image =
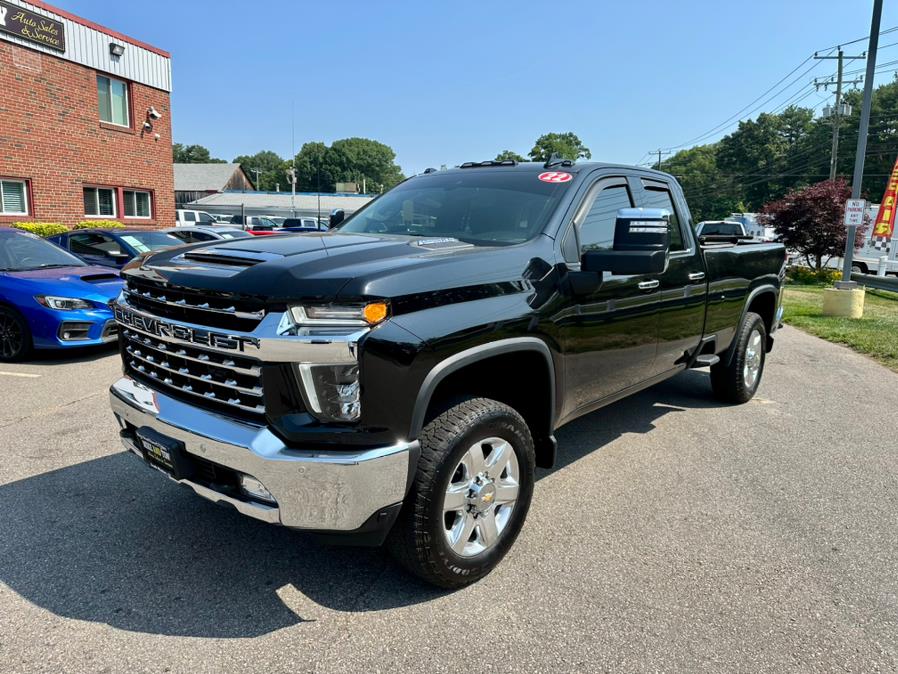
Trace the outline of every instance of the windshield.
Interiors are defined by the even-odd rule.
[[[55,245],[32,234],[6,231],[0,233],[0,271],[22,271],[46,268],[61,267],[79,267],[88,266],[83,261]]]
[[[218,234],[224,239],[230,239],[251,237],[252,235],[242,230],[229,230],[225,231],[219,231]]]
[[[409,180],[372,202],[352,216],[339,228],[342,232],[453,238],[478,245],[506,245],[524,242],[539,235],[571,182],[551,183],[541,181],[537,172],[499,169],[469,170],[430,174]]]
[[[139,253],[144,253],[153,250],[157,250],[175,246],[182,245],[182,241],[175,237],[162,232],[152,231],[145,232],[131,232],[121,235],[121,239]]]

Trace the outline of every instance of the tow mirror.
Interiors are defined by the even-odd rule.
[[[331,211],[329,219],[329,228],[333,228],[338,226],[340,224],[345,220],[345,213],[343,209],[335,209]]]
[[[581,270],[593,272],[609,272],[614,275],[660,274],[666,270],[669,257],[670,235],[670,212],[664,209],[620,209],[616,219],[613,247],[611,251],[584,252],[581,262]]]

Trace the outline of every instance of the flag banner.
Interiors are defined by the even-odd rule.
[[[871,239],[875,248],[882,250],[888,250],[889,243],[893,235],[896,211],[896,207],[898,200],[898,159],[895,164],[888,181],[887,188],[884,194],[873,230]]]

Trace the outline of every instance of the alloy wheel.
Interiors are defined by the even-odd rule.
[[[474,443],[463,456],[455,468],[445,493],[443,503],[444,533],[449,547],[460,557],[472,557],[494,547],[508,526],[520,489],[520,469],[516,453],[510,443],[498,437],[490,437]]]
[[[760,376],[763,356],[763,338],[760,332],[756,329],[751,332],[748,341],[746,351],[745,362],[743,370],[743,377],[746,388],[750,390],[754,388]]]

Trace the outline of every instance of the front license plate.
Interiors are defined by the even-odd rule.
[[[165,436],[150,428],[141,428],[136,432],[140,445],[148,462],[168,473],[177,479],[187,477],[189,464],[189,460],[186,456],[181,442]]]

